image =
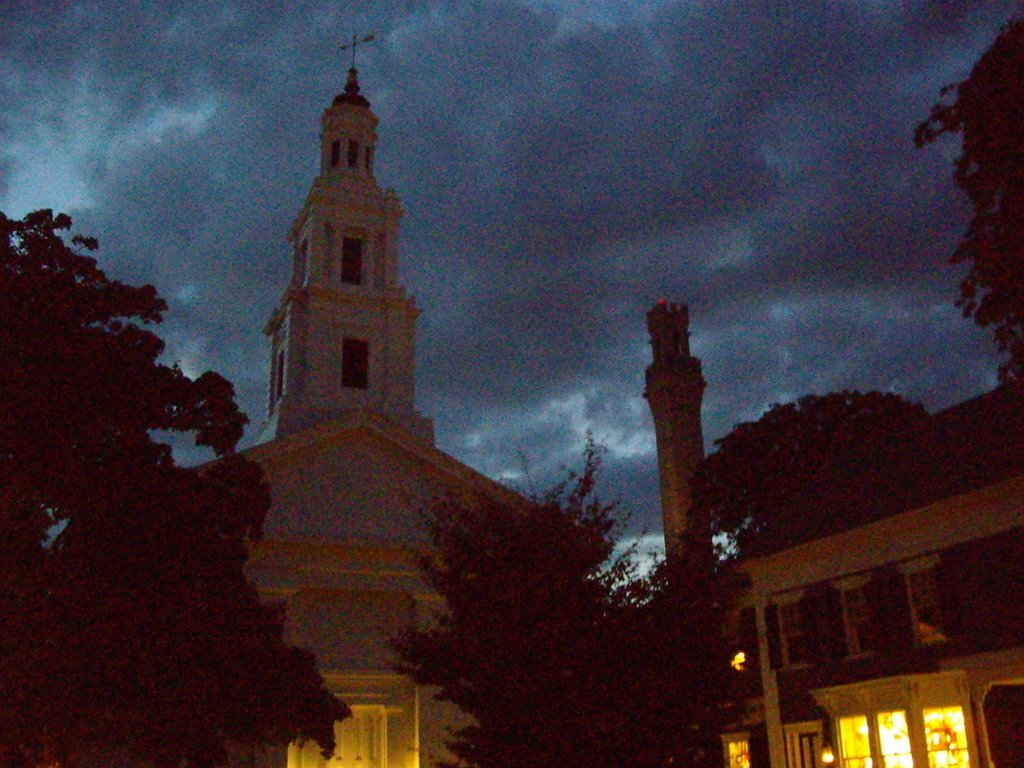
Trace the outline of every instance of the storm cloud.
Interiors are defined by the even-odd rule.
[[[660,297],[691,304],[692,350],[704,360],[706,444],[778,401],[845,388],[890,390],[938,409],[994,386],[997,361],[989,335],[960,318],[953,302],[960,273],[946,262],[966,224],[967,208],[950,181],[955,140],[916,151],[911,134],[945,84],[962,79],[1019,3],[882,0],[397,2],[292,3],[282,12],[257,3],[80,3],[8,6],[0,39],[0,208],[13,217],[43,206],[71,212],[79,231],[100,237],[100,262],[113,277],[154,284],[171,306],[163,329],[169,357],[194,374],[211,367],[230,377],[255,428],[263,417],[268,349],[261,330],[290,273],[286,233],[317,170],[319,114],[343,84],[347,64],[338,48],[355,28],[379,38],[359,52],[360,82],[381,121],[376,168],[379,181],[395,188],[403,202],[402,278],[422,309],[418,338],[418,402],[436,422],[438,446],[485,473],[540,490],[559,476],[561,465],[578,464],[587,431],[606,446],[604,492],[633,512],[634,528],[659,531],[653,428],[641,390],[648,354],[643,314]]]

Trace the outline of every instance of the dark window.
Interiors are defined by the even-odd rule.
[[[842,597],[846,629],[847,651],[850,656],[857,656],[874,650],[875,645],[873,613],[864,587],[852,587],[842,591]]]
[[[324,240],[323,275],[325,280],[330,281],[333,273],[335,256],[334,233],[332,226],[329,224],[325,224],[324,229]]]
[[[348,168],[358,168],[358,161],[359,145],[357,141],[353,140],[348,140],[347,159]]]
[[[344,387],[367,389],[368,383],[369,345],[367,341],[363,340],[344,338],[343,342],[342,355],[342,383]]]
[[[946,640],[939,593],[937,586],[935,568],[930,568],[925,570],[910,573],[906,575],[910,596],[914,627],[915,640],[922,645]]]
[[[367,171],[372,170],[373,156],[374,149],[371,145],[366,148],[365,161],[365,166]]]
[[[784,656],[783,661],[785,666],[807,663],[809,659],[808,639],[804,625],[805,621],[802,601],[784,603],[779,610],[779,621],[781,628],[783,651]]]
[[[271,366],[268,396],[268,414],[273,414],[276,402],[276,397],[277,359],[276,355],[272,353],[271,358]]]
[[[342,282],[357,285],[361,283],[362,269],[363,243],[362,239],[346,237],[343,239],[342,254]]]
[[[284,393],[285,371],[285,354],[283,348],[277,352],[276,375],[274,385],[275,394],[274,398],[275,402],[281,398]]]
[[[340,140],[337,139],[332,142],[331,149],[330,165],[332,168],[337,166],[340,160]]]

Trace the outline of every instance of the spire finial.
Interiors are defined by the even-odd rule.
[[[352,79],[352,74],[356,69],[356,52],[359,45],[368,43],[375,40],[375,34],[369,34],[359,38],[357,34],[353,32],[351,42],[339,48],[343,51],[351,49],[350,80]]]
[[[354,32],[350,43],[340,46],[341,51],[351,50],[351,62],[343,95],[335,96],[334,105],[345,103],[366,107],[370,106],[368,101],[365,97],[361,96],[358,81],[358,71],[355,66],[356,60],[356,51],[358,46],[376,40],[374,33],[360,37]]]

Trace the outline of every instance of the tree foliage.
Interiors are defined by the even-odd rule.
[[[693,502],[710,518],[713,534],[727,539],[731,553],[758,555],[852,527],[886,511],[903,498],[917,498],[917,480],[907,476],[901,452],[901,438],[923,428],[930,420],[924,408],[892,394],[847,392],[806,396],[793,403],[772,406],[758,421],[738,424],[727,436],[717,441],[717,451],[707,457],[694,479]]]
[[[954,178],[957,186],[967,194],[974,208],[966,233],[951,257],[952,263],[969,263],[969,269],[961,284],[957,305],[982,328],[992,326],[999,350],[1009,355],[1000,368],[1002,381],[1024,386],[1024,20],[1014,20],[1005,26],[990,49],[979,59],[967,79],[943,89],[942,95],[955,94],[953,101],[934,104],[928,119],[916,127],[915,141],[918,146],[930,143],[946,132],[962,134],[962,150],[955,166]]]
[[[422,685],[437,686],[439,699],[456,704],[473,721],[451,735],[448,745],[459,765],[485,768],[524,768],[535,764],[605,766],[719,765],[721,729],[730,714],[731,671],[721,634],[728,596],[707,552],[693,553],[640,579],[627,556],[615,554],[619,529],[613,509],[593,498],[593,486],[598,462],[591,448],[585,469],[570,487],[564,485],[539,501],[511,504],[485,497],[471,506],[453,498],[438,502],[425,514],[433,551],[422,559],[421,568],[427,582],[444,600],[446,608],[432,627],[406,630],[396,641],[400,670]]]
[[[133,287],[108,279],[84,251],[96,249],[95,240],[75,236],[69,245],[60,234],[71,227],[71,218],[40,210],[17,222],[0,213],[0,370],[5,378],[0,408],[0,676],[0,763],[23,766],[46,764],[113,764],[115,756],[156,766],[210,766],[224,762],[229,745],[285,744],[297,737],[315,738],[327,750],[333,748],[333,722],[346,713],[322,684],[312,655],[282,642],[282,613],[261,604],[243,572],[249,546],[259,538],[270,497],[258,467],[233,452],[246,420],[235,405],[231,383],[211,371],[193,381],[177,367],[158,363],[164,343],[143,325],[160,322],[166,306],[151,286]],[[197,444],[210,447],[220,459],[201,469],[178,467],[168,446],[153,439],[155,430],[192,434]]]

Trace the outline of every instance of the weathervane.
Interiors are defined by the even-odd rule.
[[[371,33],[360,38],[353,32],[351,43],[339,47],[343,51],[351,49],[351,68],[355,69],[356,50],[358,45],[368,43],[375,40],[375,35]]]

